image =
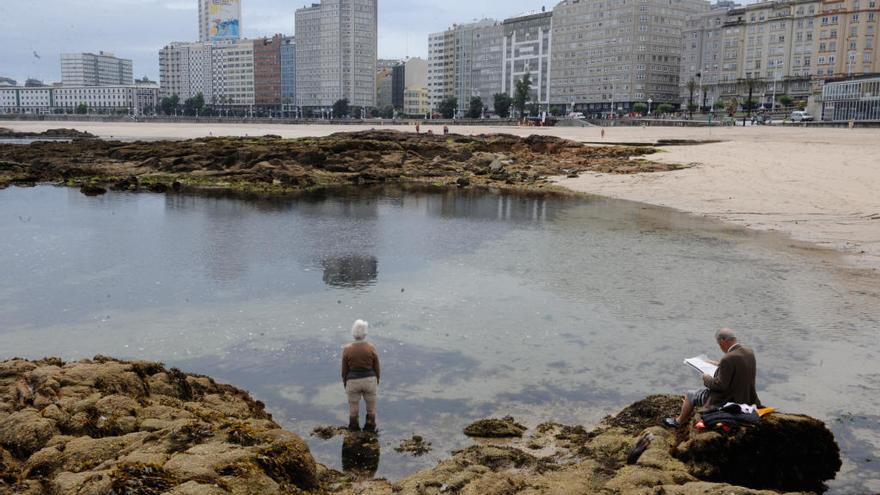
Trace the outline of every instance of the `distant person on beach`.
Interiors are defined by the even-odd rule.
[[[703,375],[704,387],[686,392],[680,414],[677,418],[666,418],[663,423],[668,427],[677,427],[688,422],[698,406],[704,409],[722,406],[729,402],[750,405],[761,406],[756,390],[756,361],[754,353],[751,349],[739,344],[734,331],[725,327],[716,333],[716,341],[725,355],[717,364],[718,368],[713,376],[707,374]]]
[[[449,134],[449,130],[448,126],[444,125],[443,130],[444,135],[448,135]]]
[[[418,124],[415,125],[415,129],[418,135],[419,133],[420,135],[420,125]]]
[[[366,419],[364,431],[371,432],[377,432],[376,409],[377,396],[380,377],[380,361],[375,347],[366,340],[369,324],[362,320],[358,320],[353,324],[352,331],[353,342],[345,346],[342,357],[341,374],[348,399],[349,407],[349,431],[360,431],[359,418],[360,400],[363,399],[366,405]]]

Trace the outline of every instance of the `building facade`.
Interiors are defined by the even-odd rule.
[[[827,121],[880,121],[880,76],[870,76],[838,81],[829,81],[824,85],[822,95],[822,110],[821,119]]]
[[[212,43],[234,41],[241,39],[241,0],[199,0],[199,41],[203,43]]]
[[[376,108],[385,108],[389,106],[393,106],[393,69],[388,68],[378,69],[376,76],[377,91],[376,102]]]
[[[348,99],[350,105],[356,107],[374,107],[376,103],[377,31],[377,0],[324,0],[296,11],[295,18],[297,40],[296,49],[297,67],[296,80],[298,105],[307,108],[329,107],[341,99]]]
[[[652,99],[655,103],[679,103],[679,84],[681,61],[682,30],[688,17],[709,10],[709,3],[703,0],[564,0],[553,9],[552,28],[550,87],[551,103],[562,105],[591,114],[632,111],[633,105]]]
[[[528,73],[532,84],[530,101],[546,108],[550,103],[550,75],[552,44],[552,12],[541,11],[503,20],[503,44],[502,49],[503,59],[501,92],[513,97],[517,82]]]
[[[426,116],[430,111],[430,102],[428,89],[423,86],[414,86],[406,89],[404,95],[403,114],[416,117]]]
[[[397,109],[402,109],[404,104],[404,93],[406,89],[406,64],[397,64],[392,70],[390,84],[390,104]]]
[[[220,106],[253,107],[256,103],[254,51],[255,53],[255,40],[240,40],[235,42],[213,43],[174,43],[163,48],[160,52],[160,84],[162,97],[178,96],[181,101],[202,94],[208,105]],[[270,71],[278,76],[279,82],[271,85],[280,88],[281,75],[277,65]],[[277,49],[278,45],[272,45]]]
[[[429,35],[429,52],[427,80],[432,111],[436,111],[442,101],[454,95],[455,67],[455,34],[453,28],[446,31]]]
[[[0,88],[0,113],[9,114],[29,114],[74,113],[83,107],[87,113],[118,113],[123,112],[135,115],[139,115],[157,108],[159,103],[159,87],[154,84],[136,84],[132,85],[76,86],[60,86],[39,88],[7,87]]]
[[[745,104],[750,86],[754,104],[773,108],[783,95],[795,101],[807,101],[811,96],[821,94],[824,80],[880,73],[880,63],[877,31],[880,14],[876,0],[784,0],[772,2],[762,2],[741,7],[717,9],[704,16],[691,18],[683,34],[683,60],[681,77],[680,98],[682,102],[690,100],[689,81],[694,80],[697,87],[695,101],[698,105],[712,106],[714,102],[735,101]]]
[[[283,86],[281,49],[283,44],[283,38],[280,34],[270,38],[257,39],[253,41],[254,100],[254,105],[260,109],[270,111],[280,111],[282,106],[282,92]]]
[[[294,110],[296,93],[296,43],[294,37],[283,37],[281,43],[281,66],[282,88],[282,100],[283,110],[287,116]]]
[[[62,84],[72,86],[133,85],[133,69],[131,60],[118,58],[111,53],[101,51],[97,54],[87,53],[69,53],[61,55],[61,62]]]

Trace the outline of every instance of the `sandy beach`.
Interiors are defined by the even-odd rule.
[[[507,133],[518,135],[547,134],[585,142],[633,142],[652,143],[660,139],[721,140],[719,143],[664,148],[650,159],[666,163],[691,164],[692,168],[671,172],[631,175],[585,174],[575,179],[558,179],[559,184],[575,191],[647,203],[718,219],[757,230],[782,232],[796,239],[843,252],[851,264],[876,270],[880,267],[880,138],[880,131],[868,129],[815,129],[758,127],[750,128],[608,128],[603,139],[598,128],[520,128],[481,126],[451,127],[451,132],[464,134]],[[210,136],[236,136],[274,134],[287,138],[321,136],[339,132],[369,129],[376,126],[321,125],[307,126],[259,124],[169,124],[62,122],[2,122],[1,126],[21,132],[39,132],[50,128],[71,127],[106,138],[123,139],[183,139]],[[422,131],[442,132],[440,127],[423,126]],[[415,131],[412,127],[394,126],[401,131]]]

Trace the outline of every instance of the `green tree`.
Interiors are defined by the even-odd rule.
[[[335,101],[332,107],[333,117],[341,118],[350,115],[349,100],[345,98]]]
[[[640,103],[635,103],[633,106],[633,111],[637,113],[642,114],[644,115],[647,111],[647,104],[643,103],[638,102]]]
[[[782,95],[778,97],[778,99],[779,103],[786,107],[790,106],[793,102],[793,100],[790,96],[786,95]]]
[[[395,110],[392,105],[388,105],[379,110],[379,116],[384,119],[393,119]]]
[[[688,109],[691,118],[693,116],[693,112],[696,108],[693,98],[694,98],[694,94],[696,87],[696,83],[692,77],[687,84],[687,88],[689,92]]]
[[[674,108],[672,104],[666,103],[662,103],[657,106],[657,112],[661,114],[667,114],[673,112]]]
[[[478,119],[482,116],[483,112],[483,104],[482,100],[479,96],[475,96],[470,99],[468,110],[467,117],[471,119]]]
[[[731,97],[726,103],[726,108],[729,116],[732,117],[734,116],[737,110],[739,104],[738,103],[737,99],[735,97]]]
[[[442,100],[438,106],[438,110],[441,114],[443,118],[448,119],[454,118],[458,105],[458,99],[454,97],[449,97]]]
[[[713,106],[716,109],[722,109],[726,108],[727,104],[727,103],[721,100],[719,100],[715,102]]]
[[[496,114],[502,118],[508,118],[510,115],[510,109],[512,104],[512,100],[510,96],[506,93],[499,93],[494,95],[494,109]]]
[[[530,73],[526,73],[520,80],[516,81],[513,101],[513,105],[517,110],[520,118],[524,117],[526,105],[530,97],[531,89],[531,78]]]
[[[180,102],[180,97],[176,94],[174,94],[170,97],[164,97],[160,102],[160,107],[162,111],[165,115],[173,115],[179,106]]]
[[[84,103],[80,103],[82,104],[77,105],[75,109],[75,113],[78,114],[87,114],[88,112],[88,105]]]
[[[185,100],[183,107],[184,107],[183,111],[185,115],[193,116],[202,115],[204,112],[205,102],[204,97],[202,93],[198,93],[195,97],[192,97]]]
[[[754,91],[758,85],[758,81],[755,79],[750,77],[741,81],[741,83],[747,88],[748,92],[748,97],[745,104],[745,108],[747,112],[747,115],[743,117],[744,126],[745,124],[746,118],[751,116],[752,111],[755,106],[753,95]]]

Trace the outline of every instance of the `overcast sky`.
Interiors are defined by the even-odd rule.
[[[60,53],[109,51],[121,57],[133,59],[135,77],[147,76],[158,81],[158,51],[170,41],[196,41],[198,37],[197,0],[0,0],[0,76],[11,77],[23,85],[25,78],[32,77],[49,82],[60,81]],[[441,31],[454,23],[468,22],[481,17],[505,18],[546,5],[549,10],[558,1],[518,0],[379,0],[379,58],[427,57],[427,33]],[[294,34],[294,10],[319,0],[243,0],[243,36],[253,38],[279,33]]]

